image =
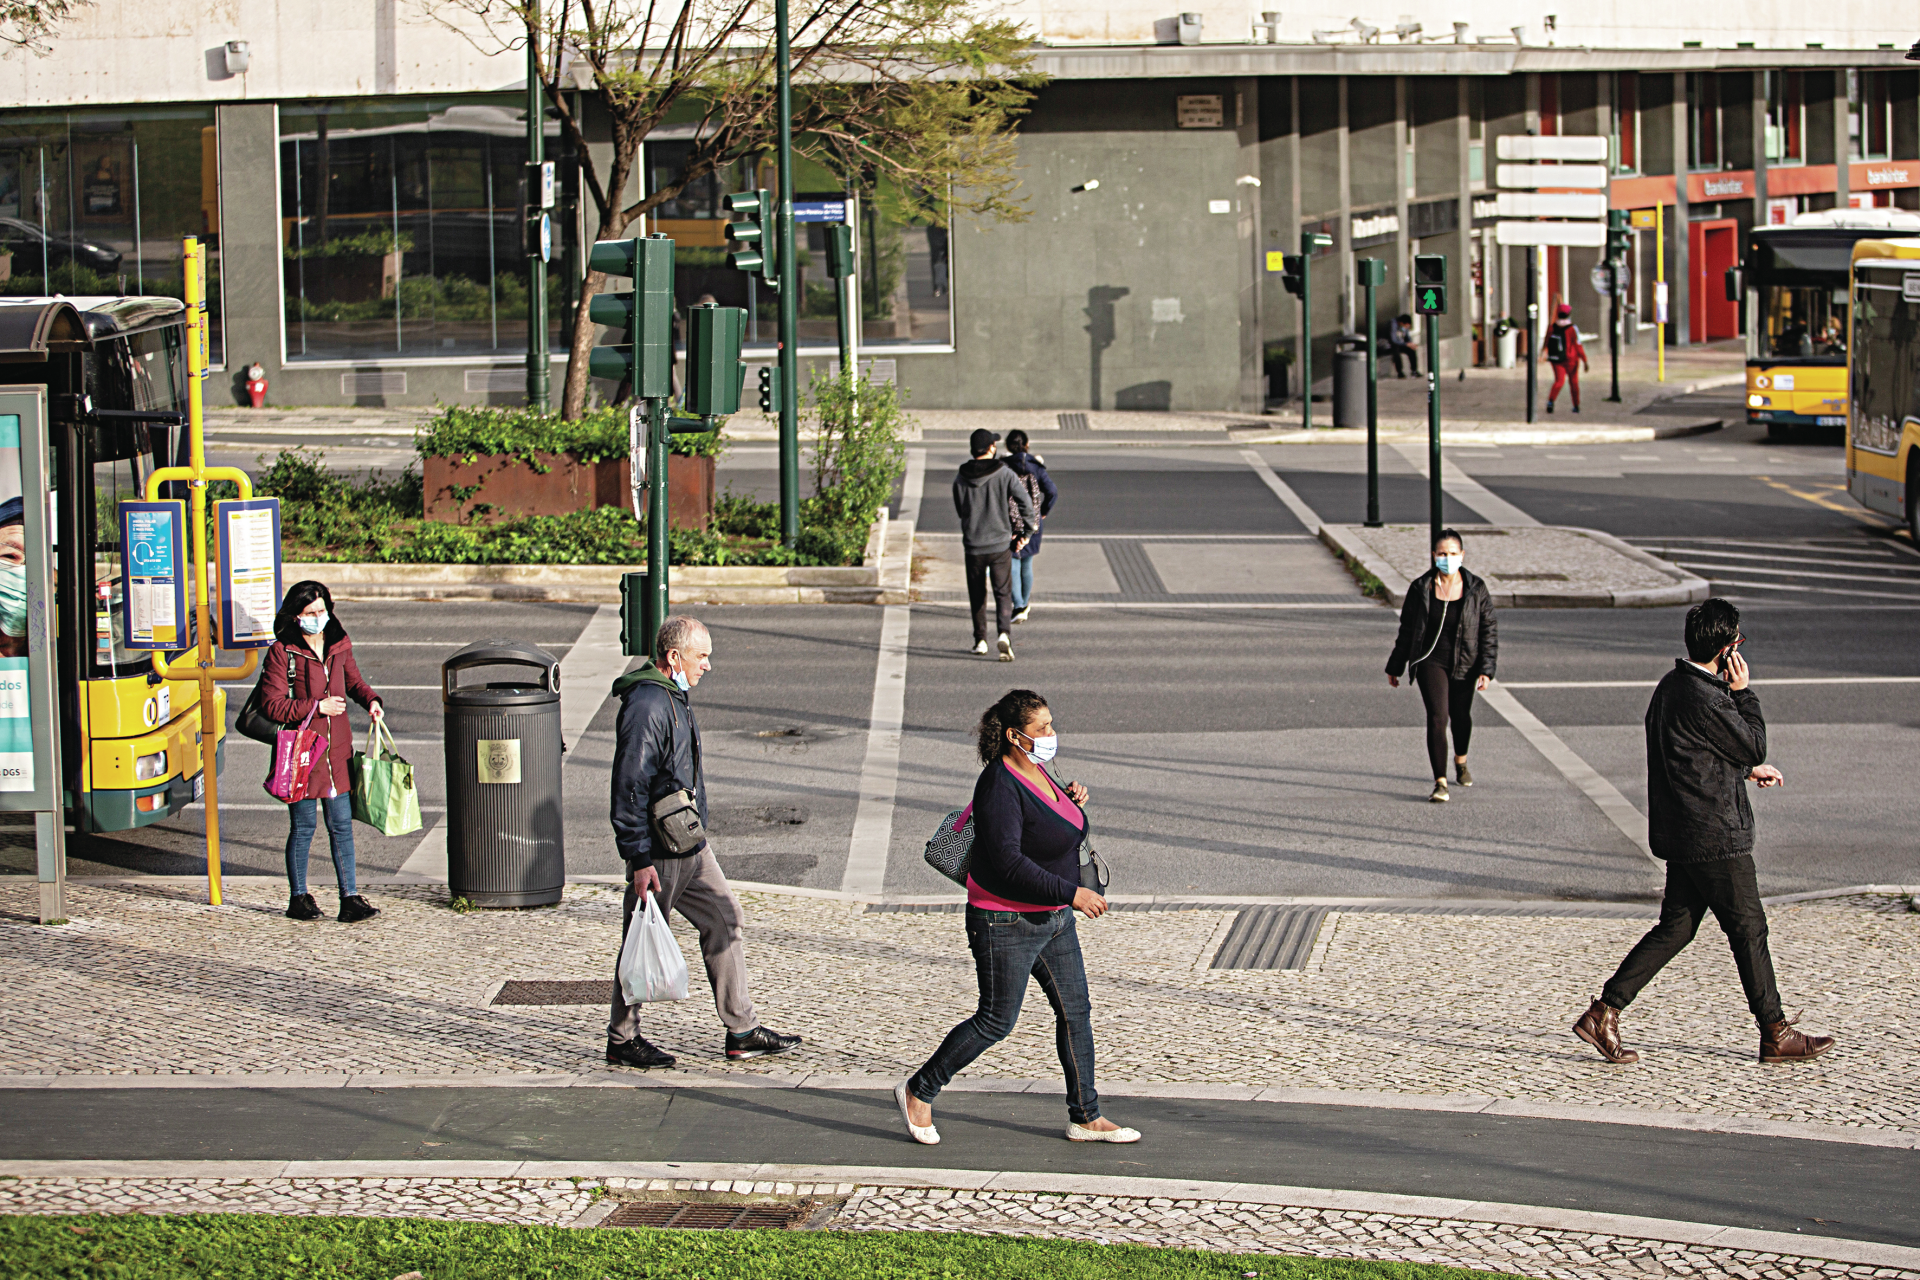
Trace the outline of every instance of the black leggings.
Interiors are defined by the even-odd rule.
[[[1467,756],[1472,730],[1472,703],[1475,691],[1473,678],[1453,681],[1437,662],[1424,662],[1415,667],[1413,673],[1421,691],[1427,712],[1426,739],[1432,777],[1446,777],[1446,769],[1449,721],[1452,728],[1454,755]]]

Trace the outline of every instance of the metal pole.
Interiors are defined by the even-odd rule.
[[[183,249],[183,288],[187,325],[189,464],[194,476],[190,481],[192,557],[194,572],[194,607],[198,632],[197,677],[200,695],[200,761],[204,792],[209,904],[222,904],[217,758],[220,726],[223,722],[217,703],[212,622],[209,605],[206,535],[206,496],[203,381],[207,376],[208,317],[204,281],[204,252],[196,238],[187,237]]]
[[[1377,379],[1376,286],[1369,280],[1364,286],[1366,357],[1367,467],[1367,499],[1365,525],[1372,528],[1380,527],[1377,409]]]
[[[1538,247],[1528,246],[1527,251],[1526,294],[1527,298],[1527,333],[1526,422],[1533,423],[1536,419],[1537,379],[1537,357],[1540,340],[1538,331],[1539,311],[1537,292]]]
[[[528,266],[529,276],[528,303],[527,392],[528,407],[544,412],[549,408],[550,394],[549,376],[547,279],[546,264],[539,254],[539,245],[529,244]],[[539,63],[538,32],[541,19],[538,0],[530,0],[527,22],[527,57],[528,197],[526,207],[530,222],[539,202],[534,187],[534,167],[544,161],[544,99]]]
[[[669,434],[667,424],[667,400],[654,397],[647,402],[648,423],[647,432],[649,458],[648,567],[648,612],[642,623],[646,634],[646,652],[651,655],[657,630],[668,615],[670,548],[669,544],[668,479]]]
[[[1665,351],[1666,311],[1662,297],[1666,280],[1664,272],[1664,205],[1655,205],[1656,257],[1656,343],[1658,370],[1657,381],[1665,382]]]
[[[1444,524],[1442,508],[1443,494],[1441,474],[1441,409],[1437,362],[1439,351],[1438,325],[1436,317],[1429,315],[1424,318],[1425,342],[1428,388],[1429,464],[1429,484],[1431,541],[1436,541]]]
[[[790,548],[798,542],[799,468],[797,432],[797,295],[799,287],[793,220],[792,108],[788,0],[776,0],[778,149],[779,188],[777,222],[779,291],[779,454],[782,542]]]
[[[1312,430],[1312,367],[1311,344],[1312,339],[1311,278],[1312,245],[1310,236],[1303,232],[1301,248],[1301,331],[1300,358],[1302,377],[1303,430]]]
[[[1609,310],[1609,333],[1611,393],[1607,398],[1609,402],[1619,403],[1621,399],[1619,389],[1619,367],[1620,305],[1619,298],[1620,286],[1617,262],[1610,257],[1608,263],[1610,305]]]

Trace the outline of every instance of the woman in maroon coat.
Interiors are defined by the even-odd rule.
[[[373,720],[381,721],[384,713],[377,695],[362,677],[353,654],[351,641],[334,615],[330,593],[325,585],[308,579],[289,588],[275,621],[276,640],[263,659],[262,690],[263,711],[269,718],[294,728],[316,711],[311,727],[322,734],[328,746],[314,764],[316,796],[289,805],[290,827],[285,850],[290,889],[288,918],[313,921],[323,914],[305,885],[308,856],[318,817],[324,814],[340,896],[339,921],[351,923],[378,915],[378,910],[356,892],[349,767],[353,738],[345,708],[348,697],[367,710]]]

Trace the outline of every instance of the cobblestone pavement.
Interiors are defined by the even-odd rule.
[[[1838,1034],[1839,1048],[1813,1064],[1762,1067],[1728,950],[1711,924],[1622,1019],[1626,1040],[1644,1053],[1638,1067],[1610,1067],[1568,1033],[1570,1024],[1645,925],[1634,920],[1331,913],[1304,971],[1214,970],[1208,967],[1236,914],[1229,910],[1118,912],[1079,927],[1091,978],[1096,1034],[1106,1046],[1101,1085],[1171,1083],[1455,1094],[1920,1133],[1920,1023],[1891,1015],[1890,992],[1912,991],[1920,971],[1920,920],[1903,898],[1862,896],[1792,904],[1771,911],[1772,946],[1789,1010],[1805,1009],[1808,1030]],[[501,980],[610,978],[620,907],[612,886],[574,883],[553,909],[456,914],[438,885],[374,889],[382,916],[355,926],[285,920],[279,883],[233,880],[223,908],[205,906],[195,886],[146,882],[70,886],[73,923],[52,929],[32,923],[33,885],[0,885],[0,960],[9,974],[8,1018],[0,1021],[0,1075],[466,1075],[602,1073],[604,1007],[488,1007]],[[975,996],[961,918],[953,913],[872,913],[844,900],[746,892],[748,965],[765,1022],[808,1037],[800,1053],[728,1064],[707,993],[645,1013],[647,1034],[682,1055],[682,1070],[647,1079],[843,1075],[898,1079],[920,1063],[949,1027],[971,1013]],[[1012,1036],[979,1060],[974,1077],[1058,1080],[1051,1022],[1036,995]],[[698,957],[691,929],[674,918],[684,951]]]
[[[1920,1280],[1920,1272],[1598,1233],[1456,1219],[1214,1200],[859,1185],[616,1178],[289,1177],[285,1178],[30,1177],[0,1180],[0,1213],[67,1214],[229,1212],[419,1218],[532,1226],[594,1226],[614,1200],[722,1193],[746,1197],[845,1197],[843,1208],[826,1224],[830,1230],[956,1232],[1086,1240],[1239,1253],[1436,1263],[1512,1275],[1572,1280],[1613,1280],[1622,1275],[1728,1280],[1868,1276]]]

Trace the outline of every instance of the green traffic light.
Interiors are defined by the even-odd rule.
[[[594,322],[610,328],[625,330],[632,329],[635,310],[635,295],[631,293],[596,294],[589,303],[589,315]]]
[[[590,252],[589,269],[613,276],[630,278],[634,275],[636,252],[634,239],[595,242]]]

